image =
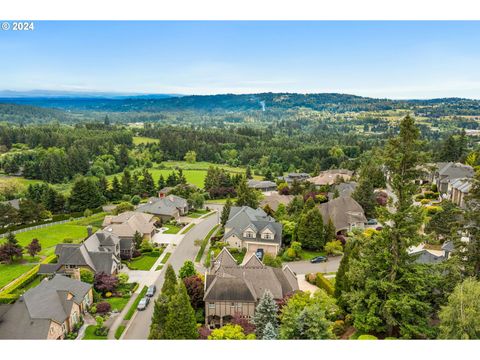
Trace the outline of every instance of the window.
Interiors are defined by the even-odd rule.
[[[215,303],[209,303],[208,306],[209,309],[215,309]]]
[[[263,239],[271,239],[271,234],[269,233],[263,233]]]
[[[245,237],[248,238],[254,238],[254,233],[252,231],[248,231],[246,232],[245,233]]]
[[[231,305],[232,308],[235,307],[235,303],[232,302]]]

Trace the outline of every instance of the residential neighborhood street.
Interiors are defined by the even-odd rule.
[[[313,264],[308,261],[299,261],[284,263],[284,265],[288,265],[292,271],[294,271],[297,275],[299,274],[318,273],[316,272],[327,273],[335,272],[338,270],[342,256],[338,256],[336,257],[329,257],[327,262]]]
[[[195,240],[199,239],[203,239],[214,226],[219,223],[219,213],[214,214],[214,215],[207,217],[197,224],[188,232],[172,254],[168,261],[160,272],[154,283],[156,285],[158,294],[163,284],[165,271],[168,264],[172,265],[176,272],[178,271],[186,260],[194,260],[199,248],[194,245]],[[149,305],[146,310],[137,312],[132,319],[123,336],[122,339],[147,339],[149,334],[149,330],[154,307],[154,302],[152,301]],[[203,269],[196,269],[199,271],[203,271]]]

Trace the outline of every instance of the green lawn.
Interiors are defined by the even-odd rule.
[[[304,260],[309,260],[315,257],[320,256],[325,256],[327,255],[326,252],[322,251],[316,251],[302,250],[301,253],[301,259]]]
[[[160,141],[157,139],[146,137],[136,136],[134,137],[133,138],[133,144],[135,145],[144,144],[157,143]]]
[[[144,286],[141,291],[140,293],[131,306],[124,318],[124,320],[130,320],[137,309],[138,304],[140,301],[145,295],[148,289],[148,287],[146,286]]]
[[[124,331],[126,327],[125,325],[121,325],[116,329],[115,333],[115,337],[117,340],[120,339],[120,338]]]
[[[0,264],[0,288],[2,288],[20,276],[34,267],[36,265],[30,264]]]
[[[165,264],[168,260],[171,255],[171,253],[169,252],[167,252],[161,261],[162,264]]]
[[[182,230],[181,234],[184,234],[188,232],[195,224],[193,223],[191,223]]]
[[[219,223],[212,228],[203,240],[200,248],[196,256],[195,260],[196,262],[200,262],[203,255],[206,247],[209,241],[213,234],[219,226]]]
[[[181,229],[181,227],[175,225],[169,224],[167,224],[162,226],[167,228],[169,229],[163,232],[165,234],[177,234]]]
[[[128,302],[130,298],[116,297],[112,297],[108,298],[105,298],[101,300],[110,303],[112,311],[116,309],[118,312],[122,311]]]
[[[99,336],[95,335],[95,333],[96,325],[90,325],[86,328],[85,332],[85,336],[84,334],[83,340],[106,340],[107,338],[107,336]]]
[[[210,212],[209,210],[199,209],[192,211],[188,213],[188,217],[194,218],[198,218]]]
[[[66,223],[64,224],[59,224],[16,234],[16,238],[21,246],[25,246],[29,244],[33,238],[37,238],[40,242],[42,249],[40,255],[48,256],[54,253],[55,246],[60,243],[64,242],[66,238],[72,239],[75,244],[87,237],[87,227],[70,223]],[[0,241],[1,242],[5,241],[3,237]],[[94,226],[93,231],[98,230]]]
[[[147,271],[151,269],[154,264],[163,251],[163,249],[159,250],[161,251],[155,251],[150,253],[146,253],[139,257],[130,261],[129,266],[129,268],[137,270],[143,270]]]
[[[155,271],[159,271],[163,268],[163,264],[159,264],[161,265],[158,265],[156,269],[155,270]]]
[[[83,218],[78,220],[73,221],[68,224],[86,226],[90,225],[94,227],[100,228],[102,225],[104,219],[107,214],[106,212],[99,212],[101,213],[94,214],[91,216],[87,218]]]

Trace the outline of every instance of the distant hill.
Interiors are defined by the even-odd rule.
[[[232,94],[212,95],[199,95],[183,96],[161,95],[119,96],[114,98],[102,97],[30,97],[0,98],[0,102],[76,111],[136,112],[185,111],[183,110],[213,112],[252,111],[275,111],[299,108],[306,108],[319,111],[324,110],[341,113],[345,112],[376,111],[399,109],[409,109],[419,113],[431,116],[452,115],[480,115],[480,101],[460,98],[449,98],[425,100],[402,100],[378,99],[345,94],[329,93],[309,94],[287,93],[259,93],[236,95]]]

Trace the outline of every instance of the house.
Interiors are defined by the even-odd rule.
[[[295,196],[293,195],[280,195],[278,192],[274,191],[268,194],[269,195],[266,194],[260,203],[260,207],[264,208],[267,204],[273,211],[277,210],[279,205],[282,204],[286,206],[287,205],[293,200]]]
[[[269,181],[263,180],[265,181],[260,181],[251,179],[247,181],[247,186],[256,190],[258,190],[264,192],[274,191],[277,189],[277,185],[275,182]]]
[[[410,247],[408,250],[409,255],[417,257],[416,258],[415,262],[422,264],[433,264],[442,262],[447,259],[449,255],[453,248],[449,248],[451,244],[446,243],[444,246],[450,250],[447,255],[444,248],[439,249],[433,246],[423,243],[422,243],[417,246]]]
[[[330,218],[335,227],[337,233],[345,233],[357,228],[363,229],[364,225],[367,220],[365,216],[364,211],[360,204],[351,197],[347,196],[343,197],[340,197],[319,205],[318,207],[325,223],[327,223]]]
[[[205,324],[210,327],[220,327],[229,322],[235,314],[248,319],[253,317],[256,306],[266,290],[271,292],[275,300],[281,300],[287,295],[299,289],[295,273],[287,266],[280,268],[274,268],[266,266],[253,254],[240,266],[227,249],[223,248],[205,275]]]
[[[440,194],[447,194],[449,189],[449,184],[453,183],[455,180],[465,178],[473,178],[474,174],[474,169],[470,166],[459,163],[448,162],[450,163],[438,163],[436,169],[433,174],[433,183],[435,183]]]
[[[282,224],[278,223],[272,217],[267,215],[262,209],[253,209],[247,206],[240,207],[232,207],[230,211],[229,217],[225,225],[225,230],[224,241],[228,243],[230,247],[240,248],[238,249],[246,248],[248,253],[254,252],[258,249],[262,249],[266,252],[275,256],[278,252],[281,246],[282,238]]]
[[[333,169],[329,170],[323,171],[317,176],[306,180],[318,187],[321,186],[350,181],[353,175],[353,171],[345,169]]]
[[[290,173],[285,176],[279,177],[278,179],[285,182],[290,185],[294,182],[299,182],[299,183],[303,182],[309,178],[310,178],[310,175],[307,173]]]
[[[163,221],[167,221],[172,219],[176,219],[187,214],[189,210],[188,202],[184,198],[174,195],[168,195],[161,197],[152,197],[148,199],[147,203],[139,205],[135,211],[152,214],[158,216]]]
[[[63,339],[65,335],[73,330],[75,324],[79,322],[82,316],[93,301],[92,285],[57,274],[53,279],[43,281],[37,286],[28,290],[12,305],[0,305],[0,339]]]
[[[458,206],[462,208],[466,207],[465,201],[468,194],[471,189],[473,182],[471,178],[463,178],[455,180],[449,184],[449,188],[450,200]]]
[[[55,255],[57,255],[57,262],[50,264],[41,264],[38,274],[62,274],[72,277],[76,279],[80,279],[80,269],[86,269],[96,273],[105,273],[109,275],[117,273],[121,266],[121,253],[126,254],[127,257],[131,256],[132,248],[122,249],[122,243],[120,238],[113,234],[108,233],[104,231],[98,231],[90,236],[82,244],[57,244],[55,251]]]
[[[150,240],[155,233],[156,228],[155,224],[158,220],[153,215],[140,212],[128,211],[115,216],[105,216],[102,226],[104,227],[103,231],[106,233],[113,234],[120,238],[120,248],[124,250],[123,254],[127,255],[132,253],[135,246],[134,241],[135,234],[138,233],[145,239]]]
[[[337,184],[333,186],[333,191],[328,193],[328,199],[330,200],[334,199],[335,193],[336,192],[338,192],[338,196],[341,197],[348,197],[352,196],[352,195],[355,190],[357,186],[357,182],[347,182],[343,183]]]

